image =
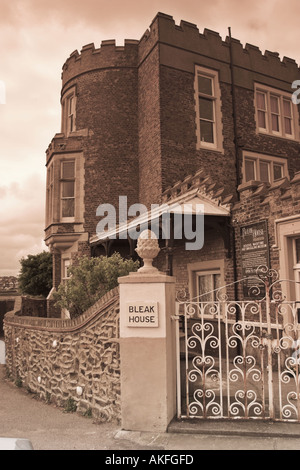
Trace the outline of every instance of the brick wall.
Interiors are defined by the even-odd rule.
[[[240,201],[233,206],[232,211],[232,219],[235,232],[235,240],[238,278],[242,278],[241,249],[241,242],[240,231],[241,227],[255,222],[266,221],[267,223],[268,236],[270,260],[270,268],[280,271],[278,248],[275,237],[275,220],[293,216],[300,215],[300,177],[298,172],[290,182],[284,178],[270,186],[265,184],[249,185],[248,190],[246,185],[240,189]],[[242,294],[240,289],[240,297]]]
[[[160,125],[160,105],[159,82],[159,50],[156,45],[151,52],[139,66],[139,81],[138,88],[139,110],[139,119],[138,123],[139,135],[139,201],[148,207],[152,204],[159,204],[161,201],[162,185],[161,162]]]
[[[217,230],[218,229],[206,229],[205,236],[204,245],[201,250],[185,250],[185,240],[175,240],[171,253],[172,253],[172,261],[173,273],[172,275],[176,277],[176,290],[178,294],[184,292],[186,293],[191,292],[191,287],[189,277],[189,265],[196,263],[203,263],[202,269],[205,269],[205,263],[216,260],[224,260],[224,284],[229,284],[235,281],[234,272],[232,252],[224,245],[224,239]],[[166,252],[162,249],[157,258],[155,259],[153,264],[162,272],[166,272],[167,266]],[[227,289],[227,293],[230,299],[234,299],[234,288],[233,286]]]
[[[20,315],[22,316],[43,317],[47,317],[47,299],[39,299],[27,296],[22,296],[22,305]]]
[[[127,41],[124,48],[116,47],[111,41],[102,43],[101,49],[95,50],[91,45],[85,46],[75,62],[73,54],[68,60],[63,68],[63,81],[62,98],[71,86],[76,86],[76,132],[86,131],[86,136],[82,140],[82,145],[84,156],[84,205],[85,209],[84,218],[84,230],[94,235],[99,218],[95,216],[97,208],[100,204],[109,203],[118,208],[119,196],[123,195],[127,196],[129,205],[138,201],[138,130],[137,57],[137,46],[135,41]]]
[[[84,141],[85,175],[85,194],[84,203],[85,207],[84,222],[85,230],[92,234],[96,233],[96,227],[100,217],[96,217],[96,209],[100,204],[109,203],[115,207],[119,206],[119,196],[127,196],[129,205],[137,202],[139,183],[137,176],[138,172],[137,111],[137,69],[125,69],[106,71],[91,74],[85,75],[77,79],[77,86],[78,92],[77,125],[87,127],[92,134],[89,138]]]

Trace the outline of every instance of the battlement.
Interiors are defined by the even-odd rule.
[[[192,52],[215,59],[221,59],[226,62],[230,63],[230,39],[227,35],[224,41],[218,32],[205,28],[202,34],[196,25],[182,20],[177,26],[172,16],[159,13],[152,23],[152,29],[159,28],[159,42],[176,47],[183,48]],[[266,50],[264,54],[257,46],[246,43],[244,47],[239,39],[231,38],[231,42],[233,61],[234,65],[258,72],[273,75],[275,74],[278,79],[287,80],[294,79],[299,75],[300,69],[295,60],[285,56],[281,59],[278,52],[273,52]]]
[[[138,67],[141,62],[157,43],[173,47],[230,64],[230,43],[234,66],[275,77],[279,80],[291,83],[300,76],[300,69],[295,60],[285,56],[281,59],[278,53],[267,50],[263,53],[258,47],[248,43],[244,45],[237,39],[226,37],[224,41],[219,33],[205,28],[201,34],[197,26],[198,25],[182,20],[178,26],[172,16],[162,13],[158,13],[140,40],[125,39],[123,46],[116,46],[115,40],[104,40],[98,49],[93,43],[83,46],[80,53],[76,50],[72,53],[63,66],[62,78],[64,86],[72,78],[82,73],[102,68],[125,67]]]
[[[71,79],[76,76],[93,70],[117,67],[137,67],[137,61],[139,40],[125,39],[123,46],[116,46],[115,40],[103,40],[99,48],[95,47],[94,42],[83,46],[80,53],[76,50],[72,52],[64,64],[62,70],[62,76],[63,86]]]

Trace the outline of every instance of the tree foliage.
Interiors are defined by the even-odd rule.
[[[90,258],[86,256],[81,257],[77,265],[70,266],[68,272],[69,278],[59,286],[57,292],[52,295],[56,301],[56,305],[69,311],[71,318],[78,316],[89,308],[107,292],[118,285],[118,277],[127,275],[131,272],[137,270],[140,262],[131,260],[124,260],[119,253],[115,253],[110,257],[102,256],[98,258]]]
[[[18,276],[19,289],[21,293],[27,295],[47,297],[52,287],[52,255],[48,252],[44,251],[36,255],[28,255],[25,259],[24,257],[20,260],[21,268],[19,278]]]

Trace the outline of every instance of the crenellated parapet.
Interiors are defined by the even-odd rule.
[[[95,48],[94,43],[83,46],[80,53],[76,50],[72,53],[63,66],[62,77],[63,86],[70,80],[83,73],[86,73],[94,70],[110,68],[133,67],[137,67],[138,47],[139,41],[126,39],[123,46],[116,46],[115,40],[108,40],[102,41],[100,48]]]
[[[234,200],[234,196],[228,193],[223,185],[217,183],[207,174],[205,170],[201,169],[196,172],[196,173],[189,175],[183,180],[176,182],[173,186],[166,189],[162,195],[162,202],[165,204],[169,204],[178,198],[187,196],[191,192],[196,190],[198,195],[208,199],[217,206],[226,208],[230,210]]]
[[[62,76],[63,86],[70,80],[80,74],[100,69],[126,67],[138,67],[158,42],[165,46],[184,49],[199,56],[219,60],[223,63],[230,63],[230,40],[228,36],[223,40],[219,33],[205,28],[201,33],[196,25],[183,20],[177,25],[173,17],[162,13],[158,13],[140,40],[125,39],[123,46],[116,46],[115,40],[104,40],[98,49],[93,43],[83,46],[80,53],[76,50],[72,53],[63,66]],[[287,57],[280,58],[278,53],[266,50],[264,54],[258,47],[247,43],[244,47],[239,40],[231,38],[232,55],[234,66],[260,74],[267,74],[285,82],[292,82],[300,77],[300,70],[298,65],[294,60]]]
[[[180,25],[176,25],[172,16],[158,13],[152,24],[152,30],[155,23],[158,25],[160,34],[158,39],[163,42],[167,42],[183,46],[190,50],[194,50],[207,55],[212,52],[213,48],[221,49],[224,54],[223,59],[227,58],[227,52],[230,40],[228,36],[223,41],[219,33],[205,28],[202,34],[198,29],[197,25],[181,20]],[[266,50],[264,54],[258,47],[247,43],[244,47],[239,40],[232,38],[233,51],[237,55],[236,60],[242,59],[244,53],[244,58],[247,57],[252,61],[260,60],[261,64],[271,63],[275,63],[279,66],[291,67],[294,70],[298,69],[296,62],[292,59],[285,57],[281,60],[278,53]]]
[[[287,216],[299,214],[300,202],[300,172],[297,172],[291,180],[285,177],[270,184],[259,181],[250,181],[239,186],[238,190],[240,194],[240,200],[233,205],[232,209],[235,222],[243,222],[251,217],[253,213],[257,214],[264,210],[270,219],[280,217],[284,214]]]

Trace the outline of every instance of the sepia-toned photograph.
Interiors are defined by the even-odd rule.
[[[72,0],[0,0],[0,437],[0,450],[38,450],[99,451],[99,464],[145,468],[151,465],[199,466],[202,461],[201,451],[300,451],[300,4],[298,0],[136,1]]]

